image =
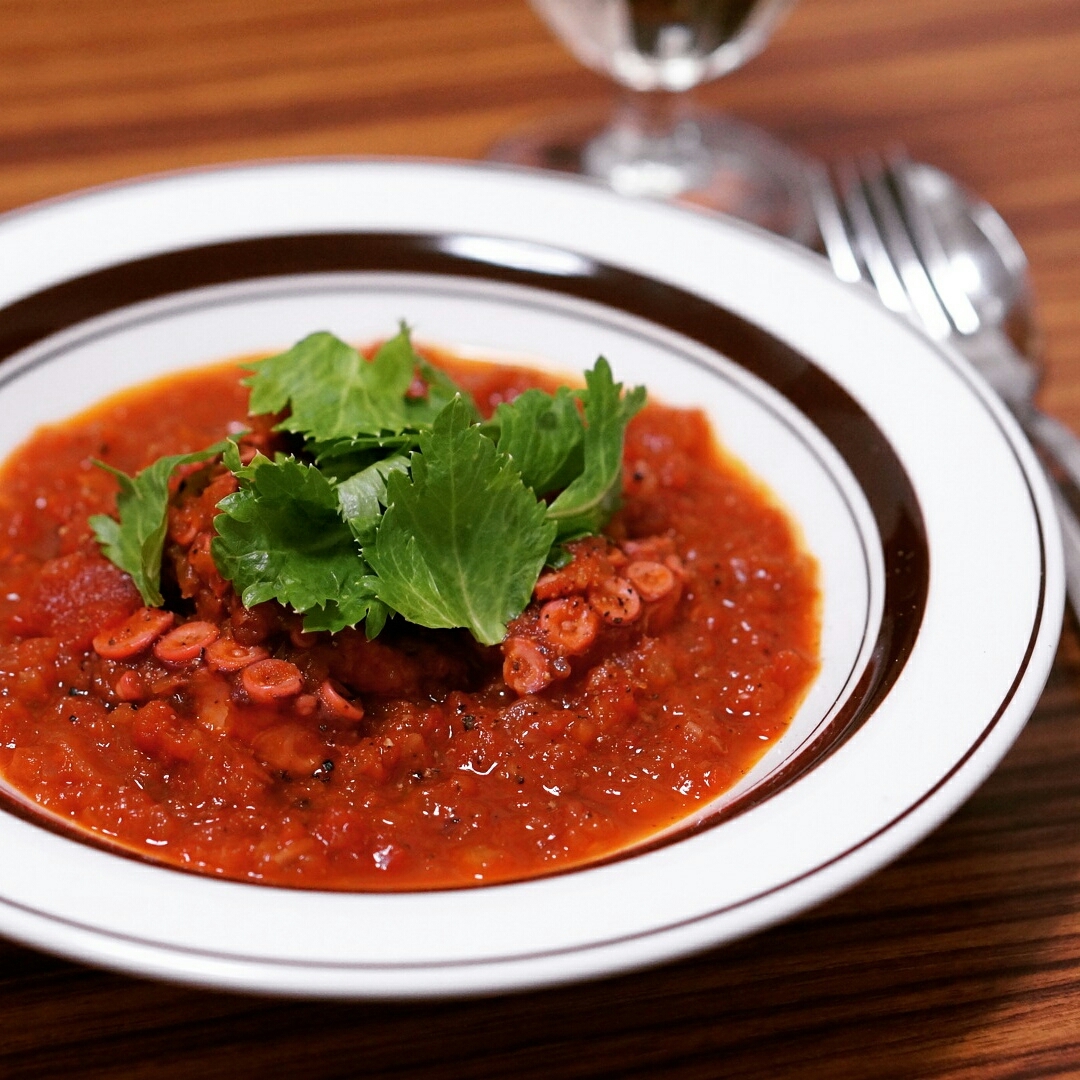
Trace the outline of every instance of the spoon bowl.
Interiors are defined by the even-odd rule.
[[[1030,283],[1028,261],[1019,241],[999,213],[989,204],[971,193],[950,175],[930,165],[909,162],[904,165],[904,176],[910,197],[922,207],[938,240],[953,280],[961,287],[974,312],[976,324],[960,332],[974,333],[981,327],[1001,327],[1020,352],[1029,359],[1034,359],[1038,351],[1033,295]]]

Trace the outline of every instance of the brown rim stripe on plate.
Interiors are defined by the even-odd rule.
[[[172,251],[108,267],[55,285],[0,309],[0,361],[64,329],[123,307],[193,289],[275,277],[357,271],[439,275],[526,286],[590,301],[643,319],[689,338],[737,363],[775,389],[811,421],[833,445],[861,486],[880,533],[885,570],[884,612],[868,666],[830,722],[797,755],[747,794],[695,825],[601,861],[623,858],[716,824],[775,794],[829,754],[870,717],[896,680],[912,650],[924,612],[929,582],[929,548],[915,492],[897,455],[873,420],[838,384],[812,362],[759,327],[697,295],[642,275],[573,255],[581,273],[553,273],[516,263],[512,267],[468,256],[473,237],[419,234],[349,232],[253,238]],[[8,809],[38,824],[53,824],[9,797],[3,799]],[[102,842],[94,844],[116,853],[117,846]],[[94,838],[79,830],[78,838],[95,843]],[[70,836],[72,830],[57,822],[57,829]]]

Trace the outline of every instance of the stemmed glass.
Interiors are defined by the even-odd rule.
[[[684,91],[736,69],[762,49],[793,0],[530,0],[534,8],[582,63],[614,79],[625,91],[620,104],[604,115],[570,116],[503,139],[489,154],[493,159],[584,174],[604,180],[621,193],[683,200],[733,214],[807,243],[816,233],[800,157],[763,131],[731,117],[698,109]]]

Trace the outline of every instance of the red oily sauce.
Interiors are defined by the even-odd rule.
[[[787,726],[816,671],[819,621],[816,569],[785,516],[745,471],[719,453],[704,415],[651,403],[630,424],[624,452],[624,504],[602,537],[580,542],[568,567],[545,575],[501,647],[481,647],[466,633],[390,625],[373,643],[360,631],[305,635],[298,617],[272,602],[247,611],[217,571],[207,549],[216,502],[230,490],[228,477],[177,478],[166,552],[168,611],[145,608],[130,579],[102,556],[86,521],[91,514],[113,512],[116,483],[92,458],[133,474],[163,454],[189,452],[251,425],[237,369],[231,365],[168,378],[110,399],[69,421],[42,430],[8,459],[0,475],[0,770],[7,783],[47,811],[129,851],[182,868],[252,882],[326,889],[405,890],[465,886],[534,876],[603,858],[679,820],[738,780]],[[529,386],[554,387],[536,372],[437,358],[488,412]]]

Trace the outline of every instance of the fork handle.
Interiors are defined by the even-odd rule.
[[[1080,438],[1068,427],[1039,410],[1032,408],[1018,418],[1050,478],[1055,488],[1054,492],[1062,534],[1067,593],[1075,615],[1080,619]]]

